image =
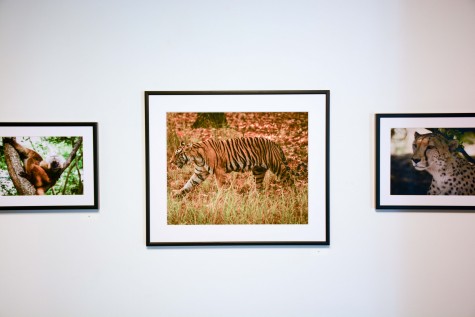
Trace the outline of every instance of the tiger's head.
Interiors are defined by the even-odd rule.
[[[184,142],[181,142],[180,148],[179,146],[171,158],[170,163],[175,165],[179,168],[181,168],[188,163],[190,159],[189,158],[186,153],[187,147]]]
[[[420,171],[425,170],[430,171],[434,171],[445,165],[447,161],[451,159],[452,153],[458,146],[458,140],[449,140],[440,135],[432,133],[422,134],[415,132],[413,144],[413,150],[412,163],[415,169]]]

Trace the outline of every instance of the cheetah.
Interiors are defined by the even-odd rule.
[[[413,144],[413,150],[412,163],[415,169],[421,171],[426,171],[433,176],[431,185],[427,193],[429,195],[475,195],[475,166],[459,155],[456,151],[458,144],[458,140],[449,140],[440,135],[432,133],[422,134],[415,132],[415,138]]]

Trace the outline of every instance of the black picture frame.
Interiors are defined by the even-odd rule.
[[[0,140],[1,144],[0,163],[1,182],[0,201],[0,211],[32,210],[99,209],[98,155],[97,132],[98,126],[97,122],[0,122]],[[73,177],[76,185],[72,188],[60,187],[68,178],[70,182]]]
[[[329,171],[330,105],[330,90],[248,90],[246,91],[145,91],[145,138],[146,160],[146,246],[188,246],[211,245],[330,245]],[[171,187],[168,183],[167,177],[169,154],[174,152],[168,148],[168,117],[175,114],[202,113],[215,113],[222,112],[227,114],[244,113],[266,114],[273,115],[277,113],[307,113],[309,131],[307,135],[310,139],[308,155],[308,189],[313,193],[308,199],[307,224],[197,224],[169,223],[167,212]],[[187,204],[191,201],[185,196],[183,204]],[[218,195],[213,192],[210,196],[214,197]]]
[[[435,146],[431,138],[428,138],[429,134],[438,135],[442,138],[440,143],[451,143],[454,150],[457,143],[464,145],[464,151],[470,156],[475,156],[475,147],[466,143],[468,139],[475,139],[475,113],[391,113],[389,114],[375,114],[375,188],[375,201],[376,209],[403,210],[475,210],[475,194],[471,194],[469,189],[457,189],[450,181],[443,184],[434,182],[434,187],[431,188],[434,174],[438,180],[442,172],[436,171],[434,165],[426,162],[431,162],[432,152]],[[418,137],[416,142],[416,134],[425,136]],[[460,152],[460,147],[454,151]]]

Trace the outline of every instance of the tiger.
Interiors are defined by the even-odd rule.
[[[186,145],[182,142],[180,147],[176,150],[170,161],[171,164],[181,168],[188,163],[194,164],[194,173],[181,189],[172,191],[172,197],[183,197],[195,187],[205,181],[210,174],[214,174],[218,188],[222,188],[226,181],[225,173],[252,171],[255,181],[256,189],[263,190],[263,181],[267,170],[271,170],[283,183],[294,187],[294,182],[290,168],[287,163],[286,158],[282,149],[278,144],[264,137],[241,137],[224,140],[209,139],[205,141],[190,144]]]

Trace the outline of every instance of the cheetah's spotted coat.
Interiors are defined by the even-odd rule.
[[[432,133],[424,134],[420,134],[416,132],[413,144],[413,151],[412,162],[416,170],[424,170],[431,174],[433,178],[427,195],[475,195],[475,166],[459,155],[455,150],[458,145],[458,140],[446,140],[443,136]]]

